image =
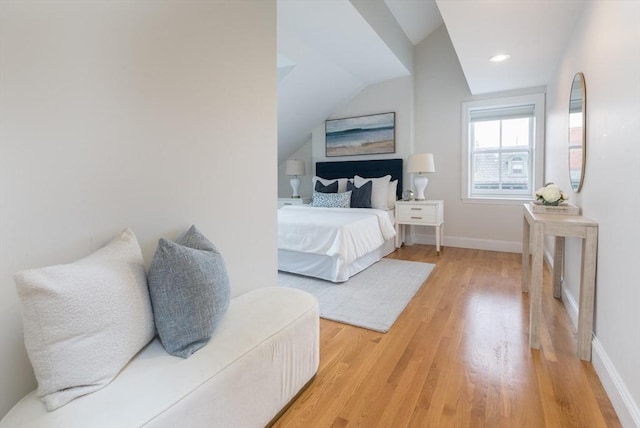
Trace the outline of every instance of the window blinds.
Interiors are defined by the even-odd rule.
[[[474,122],[511,119],[527,117],[533,117],[535,112],[535,105],[530,104],[528,105],[514,106],[499,108],[481,109],[469,110],[469,116],[470,122]]]

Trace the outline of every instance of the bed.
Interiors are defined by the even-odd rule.
[[[385,180],[379,177],[391,176],[387,183],[397,181],[395,186],[391,186],[386,194],[386,204],[374,203],[374,208],[350,208],[298,206],[286,206],[278,210],[278,270],[319,278],[337,283],[346,281],[352,276],[368,267],[395,250],[395,222],[393,205],[402,193],[402,159],[335,162],[317,162],[314,181],[319,178],[324,183],[339,179],[355,177],[357,186],[370,180],[377,185]],[[341,181],[339,192],[344,192],[344,180]],[[380,187],[372,195],[381,196]],[[376,196],[372,196],[373,203]]]

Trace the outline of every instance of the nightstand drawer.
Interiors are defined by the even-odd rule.
[[[278,198],[278,208],[280,208],[284,206],[295,205],[300,205],[307,204],[311,203],[311,198],[307,197],[302,197],[300,198]]]
[[[436,222],[437,214],[437,210],[435,205],[422,205],[403,204],[398,206],[398,220],[399,222],[432,224]]]

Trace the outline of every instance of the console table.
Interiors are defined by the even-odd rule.
[[[598,223],[586,217],[579,215],[545,214],[534,213],[530,204],[524,204],[522,267],[522,292],[529,292],[529,283],[531,279],[530,296],[530,314],[529,339],[531,348],[540,349],[540,322],[542,314],[542,289],[544,242],[544,235],[550,235],[555,236],[555,244],[553,270],[553,295],[557,298],[561,297],[561,287],[565,237],[582,238],[582,267],[580,284],[578,330],[578,355],[581,360],[591,361],[591,354],[595,285]],[[532,255],[531,266],[531,278],[529,261],[530,251],[530,242]]]

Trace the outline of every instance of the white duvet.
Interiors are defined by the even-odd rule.
[[[395,229],[386,211],[374,209],[348,208],[326,208],[302,206],[286,206],[278,209],[278,249],[331,256],[340,256],[347,264],[379,247],[387,240],[395,236]]]

